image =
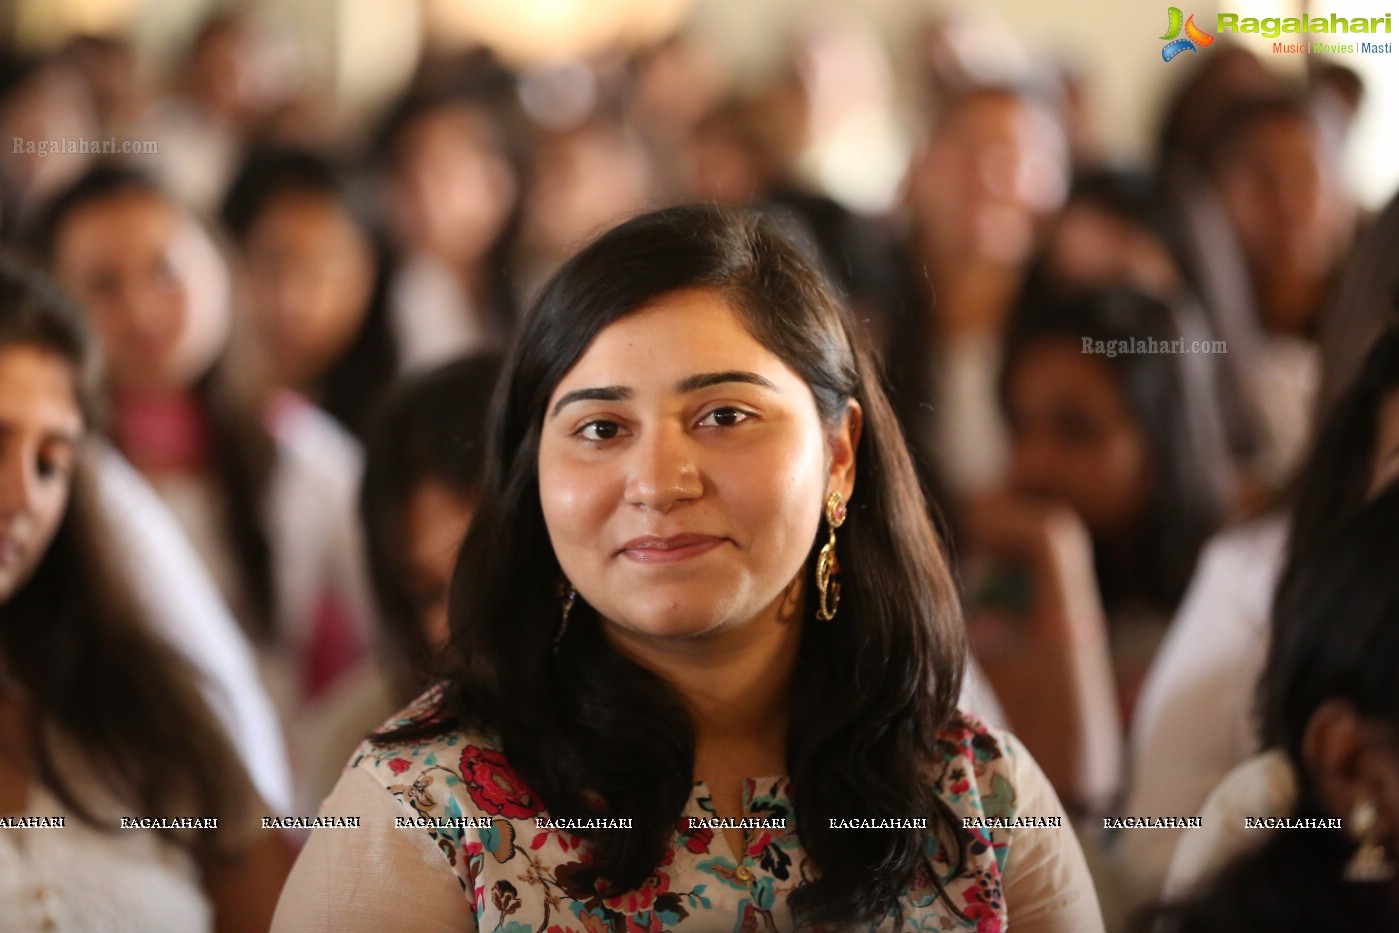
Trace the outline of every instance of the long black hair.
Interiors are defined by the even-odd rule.
[[[1107,602],[1134,597],[1170,613],[1183,594],[1204,541],[1220,527],[1227,513],[1234,476],[1220,413],[1212,407],[1218,373],[1205,353],[1127,352],[1098,356],[1111,367],[1127,407],[1146,437],[1157,478],[1136,538],[1144,548],[1137,562],[1143,573],[1135,580],[1115,580],[1097,546],[1101,582]],[[1083,341],[1121,346],[1134,339],[1169,344],[1180,339],[1185,350],[1195,337],[1187,336],[1183,311],[1136,288],[1101,289],[1042,307],[1022,307],[1006,336],[999,393],[1005,411],[1010,375],[1028,350],[1045,341],[1071,342],[1081,348]]]
[[[210,427],[210,465],[224,499],[224,512],[245,598],[237,615],[252,638],[263,643],[273,636],[277,611],[270,539],[263,524],[264,506],[275,460],[275,445],[262,420],[256,404],[229,376],[225,355],[192,385],[192,392]],[[90,170],[57,196],[45,208],[31,236],[34,250],[52,266],[64,227],[81,209],[127,195],[144,195],[179,208],[178,202],[154,180],[136,169],[104,163]]]
[[[602,329],[669,293],[691,288],[711,288],[727,300],[755,338],[806,380],[825,425],[837,425],[852,398],[863,408],[863,434],[856,453],[857,487],[842,534],[840,623],[820,623],[809,599],[791,690],[786,755],[799,837],[820,873],[794,893],[789,904],[803,923],[853,924],[886,918],[926,861],[924,846],[936,837],[963,871],[968,840],[933,790],[930,770],[942,756],[934,737],[953,715],[961,683],[965,643],[955,591],[904,441],[855,327],[805,249],[772,218],[752,211],[687,205],[643,215],[612,229],[567,262],[544,288],[522,326],[497,394],[484,496],[458,560],[451,596],[450,672],[439,707],[417,726],[380,738],[385,741],[467,727],[496,737],[513,765],[556,816],[623,815],[633,818],[632,831],[579,831],[592,845],[598,875],[612,891],[639,887],[660,862],[693,787],[694,727],[676,692],[662,678],[612,649],[591,606],[578,605],[557,655],[550,648],[559,628],[557,585],[562,575],[542,516],[537,466],[540,432],[550,394]],[[854,811],[863,818],[927,813],[930,829],[839,835],[821,817]]]
[[[82,750],[87,765],[99,771],[116,799],[148,817],[203,815],[223,819],[229,827],[252,812],[255,795],[249,780],[221,728],[197,691],[194,672],[175,651],[148,631],[145,615],[116,557],[104,520],[88,454],[84,447],[79,452],[70,498],[56,533],[29,579],[0,605],[0,662],[19,686],[28,717],[29,749],[39,781],[81,818],[102,827],[57,762],[55,732]],[[89,430],[96,419],[95,353],[80,312],[46,279],[10,258],[0,256],[0,348],[36,347],[63,361],[72,371],[74,392]],[[205,855],[229,849],[227,833],[161,834],[165,840]]]
[[[1312,449],[1295,482],[1292,521],[1288,547],[1290,561],[1299,560],[1301,552],[1317,545],[1330,527],[1359,510],[1368,495],[1377,454],[1378,420],[1384,403],[1399,392],[1399,324],[1391,325],[1377,337],[1353,380],[1333,404],[1319,426]]]
[[[337,165],[309,149],[287,146],[266,146],[248,154],[227,192],[219,215],[235,242],[246,249],[248,236],[259,219],[282,199],[296,196],[308,196],[332,202],[350,218],[373,253],[375,266],[372,288],[360,327],[347,347],[316,380],[313,392],[317,404],[357,435],[363,434],[371,408],[391,383],[398,366],[398,348],[389,322],[388,299],[393,260],[388,240],[370,210]]]

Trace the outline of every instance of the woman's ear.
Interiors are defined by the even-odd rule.
[[[827,491],[839,492],[844,500],[849,501],[853,493],[856,469],[856,455],[863,425],[863,411],[858,400],[851,398],[840,421],[829,436],[830,472]]]
[[[1399,828],[1399,814],[1393,805],[1399,774],[1393,750],[1383,729],[1365,720],[1346,700],[1334,699],[1323,702],[1312,715],[1303,734],[1302,757],[1322,804],[1328,812],[1343,819],[1349,818],[1358,803],[1367,801],[1377,806],[1380,834],[1387,836]]]

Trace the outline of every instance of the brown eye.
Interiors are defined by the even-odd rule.
[[[586,440],[593,441],[604,441],[613,439],[620,435],[621,427],[615,422],[604,420],[596,420],[583,425],[576,434]]]
[[[709,426],[725,428],[737,426],[754,416],[750,413],[734,407],[722,407],[712,411],[699,421],[700,426]]]

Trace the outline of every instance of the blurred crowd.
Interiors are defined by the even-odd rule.
[[[131,514],[133,569],[163,607],[171,637],[217,685],[210,693],[261,796],[274,812],[312,814],[361,737],[431,682],[434,649],[445,643],[448,582],[480,481],[477,464],[500,355],[537,286],[589,237],[646,208],[710,200],[769,209],[800,230],[874,348],[956,565],[987,720],[1016,730],[1081,823],[1110,929],[1181,881],[1180,831],[1111,832],[1102,817],[1194,816],[1218,781],[1264,746],[1254,692],[1268,654],[1270,601],[1278,576],[1399,474],[1398,201],[1372,218],[1353,199],[1341,166],[1364,88],[1355,71],[1319,60],[1299,79],[1224,41],[1180,67],[1148,162],[1107,161],[1078,74],[1045,66],[1008,77],[977,67],[934,21],[910,38],[912,70],[895,78],[885,49],[816,33],[794,42],[785,64],[761,81],[732,82],[705,48],[681,34],[640,50],[615,51],[544,74],[515,72],[483,49],[424,55],[410,84],[368,125],[331,131],[326,100],[277,81],[251,22],[230,12],[205,21],[169,73],[154,75],[123,35],[82,36],[47,54],[0,57],[0,240],[5,251],[47,271],[83,310],[101,348],[102,485]],[[875,102],[912,142],[892,209],[869,214],[842,181],[841,137],[887,125],[867,112]],[[10,143],[109,139],[143,151],[122,154]]]

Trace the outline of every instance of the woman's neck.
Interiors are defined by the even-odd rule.
[[[609,625],[608,636],[619,652],[664,678],[679,695],[693,719],[698,752],[710,746],[739,746],[783,755],[789,706],[789,691],[801,634],[802,585],[799,577],[755,619],[689,640],[657,639]]]

